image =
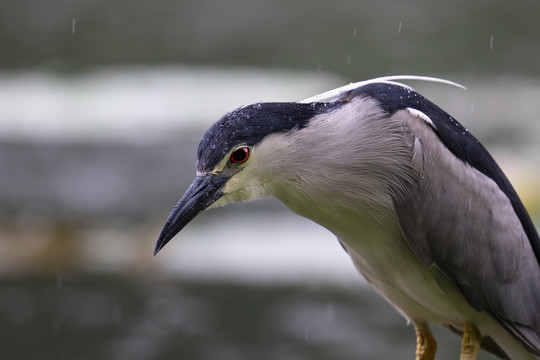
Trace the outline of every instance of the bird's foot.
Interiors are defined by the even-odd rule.
[[[471,323],[467,322],[464,328],[462,339],[460,360],[476,360],[479,352],[482,339],[481,335],[478,329]]]
[[[416,360],[434,360],[437,348],[437,344],[426,322],[415,322],[414,325],[417,338]]]

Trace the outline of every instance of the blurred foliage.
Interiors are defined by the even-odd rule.
[[[136,0],[50,0],[3,0],[0,4],[0,68],[18,68],[39,67],[61,71],[79,70],[96,65],[143,64],[167,63],[249,65],[284,68],[323,69],[355,79],[381,74],[410,73],[432,74],[441,73],[496,74],[505,73],[539,74],[540,57],[540,24],[537,20],[540,2],[523,0],[513,2],[495,1],[370,0],[364,1],[290,0],[264,1],[236,0],[220,2],[165,0],[156,1]]]

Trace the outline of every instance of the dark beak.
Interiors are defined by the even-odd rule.
[[[219,175],[204,175],[197,176],[189,188],[171,212],[163,228],[159,237],[154,251],[154,255],[158,253],[171,239],[187,225],[190,221],[220,198],[223,194],[223,186],[229,178]]]

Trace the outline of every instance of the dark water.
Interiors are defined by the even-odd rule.
[[[2,359],[27,360],[98,359],[191,359],[195,360],[242,359],[412,359],[414,355],[415,341],[413,328],[370,289],[341,289],[328,286],[293,286],[289,285],[263,286],[249,286],[221,283],[198,283],[143,276],[96,275],[85,273],[71,273],[62,275],[11,277],[0,280],[0,334]],[[457,359],[459,355],[459,339],[442,328],[432,327],[439,344],[438,359]],[[489,355],[483,354],[480,359],[489,359]]]

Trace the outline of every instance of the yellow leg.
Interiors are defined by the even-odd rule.
[[[478,329],[471,323],[467,322],[465,325],[462,339],[460,360],[476,360],[479,352],[482,339],[481,335]]]
[[[422,322],[416,323],[415,321],[414,325],[417,339],[416,360],[434,360],[437,348],[437,344],[426,322]]]

